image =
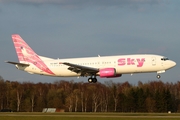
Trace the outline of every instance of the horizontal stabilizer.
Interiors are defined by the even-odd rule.
[[[21,63],[17,62],[5,61],[7,63],[17,65],[25,66],[29,66],[29,64]]]

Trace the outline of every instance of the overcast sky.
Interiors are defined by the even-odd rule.
[[[87,57],[108,55],[134,54],[145,53],[149,53],[163,55],[177,62],[177,66],[165,73],[161,74],[161,80],[165,82],[177,82],[180,78],[180,69],[179,65],[180,57],[179,53],[180,51],[180,1],[178,0],[0,0],[0,75],[6,80],[24,82],[53,82],[57,80],[70,80],[87,82],[87,78],[82,78],[78,79],[75,77],[70,78],[46,77],[38,75],[31,75],[25,72],[17,70],[14,66],[3,62],[7,60],[14,61],[18,61],[13,44],[10,36],[15,33],[20,34],[23,39],[34,49],[34,51],[40,55],[55,58]],[[156,80],[156,73],[145,74],[124,75],[120,78],[112,79],[97,79],[102,82],[112,80],[115,82],[121,82],[128,81],[133,84],[135,84],[139,81],[146,82],[152,80]]]

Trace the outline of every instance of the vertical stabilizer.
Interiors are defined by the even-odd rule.
[[[13,33],[12,38],[16,52],[20,63],[22,63],[26,65],[27,64],[32,64],[38,68],[43,72],[45,72],[49,74],[54,75],[54,73],[49,69],[45,63],[46,62],[42,60],[41,57],[36,54],[31,48],[20,36],[21,35],[15,34],[14,35]],[[12,62],[11,63],[12,65]]]
[[[12,38],[16,52],[20,63],[33,62],[34,60],[38,60],[39,58],[38,56],[29,46],[20,36],[21,35],[15,34],[14,35],[13,33]]]

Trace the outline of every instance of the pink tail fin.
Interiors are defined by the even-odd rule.
[[[20,36],[21,35],[16,34],[14,34],[13,33],[12,38],[15,48],[16,52],[20,63],[25,63],[32,64],[38,68],[42,71],[47,73],[51,75],[55,75],[54,74],[41,59],[29,46]]]
[[[16,52],[19,60],[19,62],[33,62],[30,60],[37,60],[37,58],[40,58],[38,56],[29,46],[20,36],[21,35],[15,34],[14,35],[13,33],[12,38]]]

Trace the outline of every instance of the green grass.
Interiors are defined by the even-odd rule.
[[[176,113],[171,114],[163,113],[0,113],[0,120],[117,120],[121,119],[122,120],[180,120],[180,114]]]

